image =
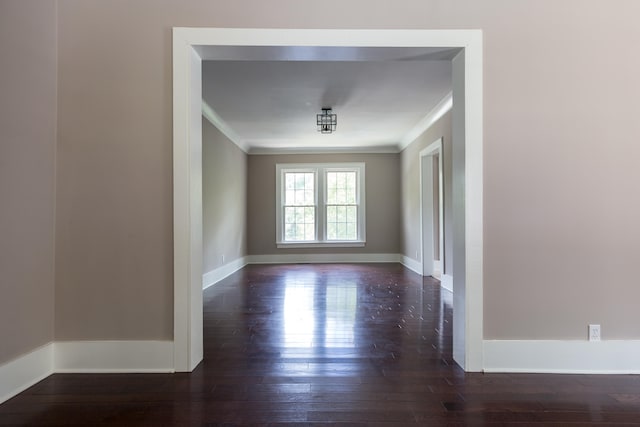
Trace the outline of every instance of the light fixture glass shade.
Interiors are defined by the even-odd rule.
[[[317,115],[317,129],[319,133],[328,134],[333,132],[336,130],[337,120],[337,115],[332,113],[332,108],[322,108],[322,113]]]

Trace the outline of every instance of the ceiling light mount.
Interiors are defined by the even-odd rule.
[[[318,132],[325,134],[330,134],[336,130],[337,120],[337,115],[332,113],[332,108],[328,107],[322,107],[322,114],[317,114],[317,128]]]

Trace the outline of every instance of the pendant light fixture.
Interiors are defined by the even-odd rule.
[[[337,120],[337,115],[332,113],[332,109],[322,107],[322,114],[317,114],[317,128],[318,132],[325,134],[330,134],[336,130]]]

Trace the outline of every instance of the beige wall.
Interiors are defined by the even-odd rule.
[[[246,236],[247,220],[247,155],[225,136],[207,120],[203,118],[203,155],[203,271],[206,273],[247,254]]]
[[[0,356],[0,364],[53,340],[54,292],[54,209],[55,187],[56,77],[56,26],[55,3],[50,1],[1,0],[0,5],[0,103]]]
[[[169,16],[162,25],[163,6],[156,2],[145,2],[58,1],[58,129],[56,236],[56,310],[55,333],[57,340],[154,339],[173,339],[172,174],[170,62],[171,58]]]
[[[248,250],[250,255],[259,255],[305,253],[399,253],[400,193],[399,158],[398,154],[319,154],[317,155],[249,155],[248,202]],[[366,245],[361,248],[290,249],[276,249],[276,163],[326,163],[330,162],[365,162],[366,210]]]
[[[56,264],[56,336],[66,339],[155,339],[172,337],[172,293],[171,26],[215,26],[220,27],[482,29],[484,34],[484,197],[485,205],[484,276],[485,337],[495,339],[585,339],[587,323],[601,323],[604,339],[640,338],[637,277],[640,203],[635,186],[640,180],[640,124],[636,102],[640,97],[640,61],[634,43],[640,39],[640,2],[629,0],[607,2],[592,0],[485,0],[355,0],[350,2],[328,0],[324,7],[341,13],[315,14],[300,0],[238,1],[207,0],[114,2],[101,0],[59,0],[58,190]]]
[[[451,112],[449,111],[400,153],[402,177],[401,181],[402,221],[402,254],[421,262],[420,211],[420,151],[439,139],[443,138],[443,198],[444,234],[445,274],[451,274],[452,250],[452,184],[451,125]]]

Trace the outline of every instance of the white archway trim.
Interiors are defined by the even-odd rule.
[[[328,30],[173,28],[173,107],[174,227],[174,362],[176,371],[192,371],[202,358],[202,263],[201,130],[197,123],[201,123],[201,92],[200,59],[196,46],[337,46],[386,47],[435,47],[462,48],[464,57],[463,67],[464,107],[464,159],[464,228],[464,280],[459,283],[465,288],[453,310],[464,314],[464,324],[459,329],[454,325],[454,341],[456,333],[463,333],[457,339],[456,361],[467,371],[481,371],[483,367],[483,268],[483,206],[482,47],[482,32],[478,30]],[[453,98],[455,111],[456,93],[454,89]]]

